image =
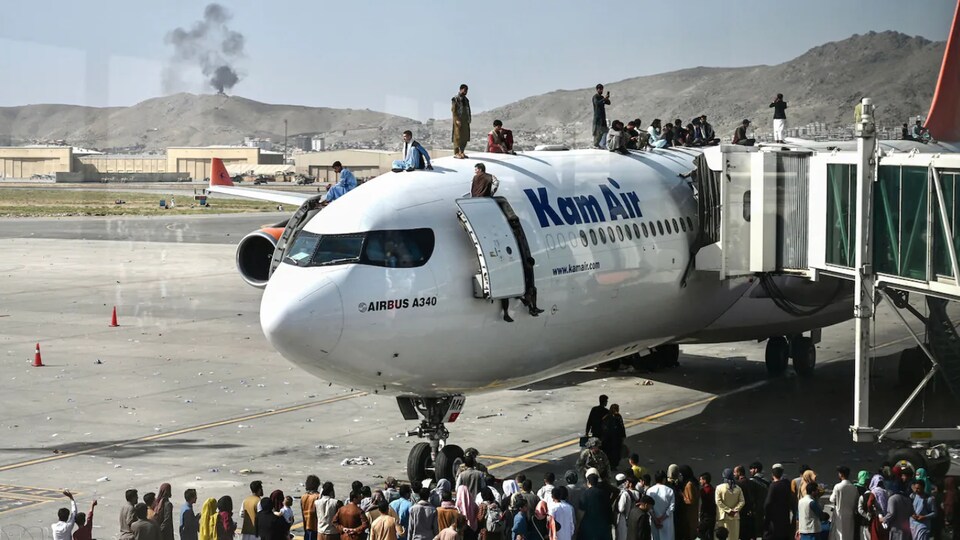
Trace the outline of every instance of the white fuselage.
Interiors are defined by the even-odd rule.
[[[311,373],[346,386],[395,394],[425,396],[477,393],[518,386],[662,344],[709,334],[710,341],[747,339],[807,330],[849,318],[849,308],[827,309],[816,318],[798,319],[779,311],[768,299],[747,298],[756,285],[752,279],[719,280],[716,273],[690,271],[685,288],[681,284],[697,229],[697,205],[690,182],[681,176],[691,170],[696,152],[681,150],[635,152],[628,156],[594,150],[558,152],[532,152],[521,155],[473,154],[466,160],[447,158],[434,161],[435,170],[384,174],[331,203],[305,226],[304,232],[325,235],[431,228],[436,239],[432,255],[422,267],[398,268],[351,263],[304,267],[280,263],[264,291],[260,319],[267,338],[282,355]],[[518,300],[510,300],[513,323],[504,322],[500,302],[474,298],[473,276],[479,273],[477,250],[458,220],[456,200],[469,194],[474,165],[480,161],[500,180],[498,195],[509,202],[521,222],[533,258],[540,316],[532,317]],[[593,198],[597,205],[577,205]]]

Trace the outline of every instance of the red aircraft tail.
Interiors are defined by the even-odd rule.
[[[220,185],[221,186],[233,186],[234,184],[223,163],[220,158],[212,158],[210,178],[210,186]]]
[[[937,85],[925,125],[934,139],[947,142],[960,142],[960,0],[958,0],[942,63]]]

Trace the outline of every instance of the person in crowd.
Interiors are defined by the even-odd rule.
[[[262,481],[255,480],[250,483],[249,487],[251,494],[242,501],[239,515],[239,519],[241,531],[241,540],[257,540],[257,535],[256,518],[261,500],[264,496]]]
[[[674,131],[673,124],[668,122],[663,126],[661,135],[661,139],[664,143],[662,147],[672,147],[674,140]]]
[[[153,492],[146,492],[143,497],[143,501],[147,506],[147,519],[155,522],[155,517],[156,513],[154,508],[156,501],[156,494]]]
[[[670,464],[667,469],[667,478],[666,485],[673,490],[675,504],[673,514],[674,536],[678,540],[686,540],[686,531],[684,527],[686,523],[684,512],[685,508],[682,502],[683,495],[680,483],[680,477],[679,466],[676,464]]]
[[[857,475],[857,480],[854,484],[857,490],[857,499],[856,510],[854,516],[856,531],[859,540],[869,540],[869,518],[864,514],[869,493],[868,485],[871,479],[871,474],[866,470],[860,470]]]
[[[134,537],[131,527],[132,523],[136,520],[134,513],[134,508],[138,501],[138,491],[135,489],[128,489],[125,493],[125,498],[126,504],[121,506],[119,518],[119,527],[120,533],[117,540],[130,540]]]
[[[798,503],[798,530],[799,540],[820,540],[823,527],[822,523],[827,517],[820,506],[818,500],[818,489],[816,484],[807,483],[803,487],[804,494]]]
[[[668,141],[662,137],[661,123],[660,119],[654,119],[653,121],[647,129],[648,139],[648,145],[654,148],[663,148],[668,145]]]
[[[219,515],[217,508],[217,499],[210,497],[203,502],[199,518],[198,536],[198,540],[217,540],[217,527]]]
[[[464,455],[465,457],[469,456],[473,458],[474,462],[474,468],[482,473],[486,479],[489,472],[486,466],[481,463],[478,458],[480,451],[473,447],[469,447],[464,450]],[[463,463],[461,463],[457,471],[457,475],[467,469],[467,466]],[[498,182],[495,176],[494,181],[493,193],[496,193],[498,186]],[[492,487],[492,483],[487,482],[487,485]]]
[[[719,138],[717,138],[713,126],[708,122],[706,114],[702,114],[699,118],[700,137],[703,142],[703,145],[715,145],[720,143]]]
[[[398,540],[399,537],[405,534],[405,530],[400,524],[397,518],[392,515],[386,497],[378,501],[379,517],[371,523],[369,536],[370,540]]]
[[[601,144],[604,142],[604,138],[608,130],[605,107],[611,104],[609,90],[604,95],[604,86],[598,83],[595,88],[596,91],[592,98],[593,112],[593,142],[594,148],[602,148]]]
[[[453,494],[449,491],[444,491],[441,495],[441,505],[437,508],[438,522],[438,526],[441,530],[449,527],[455,523],[460,513],[454,501]]]
[[[398,481],[392,476],[387,476],[384,482],[384,487],[382,491],[385,499],[388,504],[396,500],[399,496]]]
[[[794,536],[794,516],[795,500],[790,488],[790,481],[783,478],[784,472],[782,466],[775,464],[771,470],[772,481],[767,489],[763,509],[762,536],[764,540],[791,540]]]
[[[639,121],[633,120],[628,122],[625,128],[624,133],[627,143],[627,149],[632,150],[641,150],[640,141],[640,133],[638,129],[640,126]]]
[[[290,496],[284,496],[283,507],[280,512],[281,517],[283,518],[286,525],[287,531],[289,531],[295,521],[295,515],[293,509],[293,498]]]
[[[901,127],[901,139],[904,140],[913,140],[913,139],[910,133],[910,129],[907,123],[905,121]]]
[[[888,540],[888,530],[881,523],[881,518],[886,512],[887,502],[889,495],[883,485],[884,477],[880,474],[874,474],[870,479],[868,489],[860,498],[858,504],[858,512],[867,523],[867,533],[863,536],[864,540]]]
[[[577,529],[576,521],[576,513],[573,507],[568,501],[568,489],[564,486],[558,486],[551,490],[549,496],[553,502],[549,511],[555,525],[552,532],[550,540],[574,540]]]
[[[61,493],[70,500],[70,508],[60,508],[57,513],[58,521],[51,525],[53,540],[71,540],[74,527],[76,526],[77,506],[73,495],[69,490],[65,490]]]
[[[556,477],[554,473],[549,471],[544,474],[543,483],[542,487],[538,490],[536,494],[539,499],[547,501],[549,506],[554,502],[551,493],[555,486]]]
[[[739,488],[741,489],[744,502],[743,509],[738,513],[739,521],[739,540],[750,540],[757,537],[759,531],[755,531],[755,512],[758,494],[755,486],[746,475],[746,470],[742,465],[738,465],[733,468],[734,477]],[[733,535],[731,530],[731,540],[737,540],[737,536]],[[764,501],[761,497],[760,504]]]
[[[678,505],[684,507],[681,514],[683,517],[683,533],[682,537],[678,534],[678,538],[683,538],[685,540],[695,540],[698,536],[698,532],[699,518],[698,514],[700,506],[700,491],[697,482],[697,478],[694,474],[692,469],[689,465],[683,464],[679,466],[679,482],[681,498],[676,500]]]
[[[233,502],[231,496],[223,496],[217,502],[217,506],[218,516],[216,526],[216,536],[217,540],[233,540],[238,528],[238,524],[233,518]]]
[[[480,492],[481,501],[478,505],[477,519],[478,525],[478,536],[479,540],[503,540],[503,534],[506,528],[506,523],[504,513],[496,499],[493,490],[489,487],[484,487]]]
[[[333,170],[338,176],[338,181],[329,188],[324,199],[323,204],[328,204],[341,197],[358,186],[357,181],[352,171],[344,167],[340,161],[335,161],[332,165]]]
[[[919,119],[917,119],[911,131],[911,138],[916,141],[923,142],[929,142],[931,139],[929,131],[922,125],[922,121]]]
[[[412,131],[406,129],[402,134],[402,142],[401,151],[402,159],[394,161],[392,165],[392,171],[395,172],[420,170],[424,169],[429,170],[433,170],[432,161],[426,149],[417,141],[413,139]]]
[[[701,505],[699,511],[699,523],[697,531],[698,537],[702,540],[709,540],[714,533],[716,527],[717,509],[715,495],[715,490],[712,484],[712,475],[708,472],[704,472],[699,477],[699,488]]]
[[[749,476],[747,477],[750,495],[746,498],[751,506],[750,511],[750,515],[751,523],[748,531],[752,534],[751,539],[762,536],[764,519],[764,505],[766,498],[769,482],[762,476],[763,466],[759,461],[754,461],[748,467]]]
[[[646,495],[652,497],[654,501],[652,517],[654,527],[653,534],[655,540],[675,540],[674,514],[676,510],[675,492],[667,483],[667,472],[660,470],[655,474],[654,479],[655,484],[646,491]]]
[[[615,536],[616,540],[632,540],[635,538],[636,528],[634,522],[631,522],[631,511],[635,509],[640,498],[640,494],[635,488],[635,477],[632,475],[626,475],[621,473],[616,476],[616,480],[620,488],[620,492],[615,503]]]
[[[579,533],[579,540],[612,540],[611,532],[612,516],[611,500],[606,490],[601,487],[601,478],[596,474],[591,474],[586,477],[588,487],[581,496],[580,507],[584,514],[580,524]]]
[[[131,526],[134,540],[159,540],[159,526],[148,518],[148,505],[143,502],[135,504],[134,513],[136,520]]]
[[[528,502],[525,498],[521,497],[516,499],[513,509],[514,518],[511,530],[511,540],[524,540],[533,539],[529,535]],[[444,540],[442,537],[440,540]]]
[[[533,490],[533,485],[532,480],[524,477],[520,483],[521,490],[519,495],[528,500],[528,515],[531,509],[535,510],[539,504],[540,499]]]
[[[464,484],[457,487],[456,504],[456,510],[466,519],[466,527],[463,531],[464,536],[464,540],[476,540],[478,529],[478,520],[477,522],[478,509],[475,500],[475,495],[471,494],[469,487]]]
[[[487,152],[493,153],[516,154],[513,148],[514,144],[514,140],[512,131],[504,128],[501,120],[498,119],[493,121],[493,129],[488,133],[487,148]]]
[[[276,514],[272,497],[262,497],[258,506],[259,509],[256,514],[255,524],[259,540],[287,540],[283,534],[285,528],[281,517]]]
[[[483,473],[476,468],[476,460],[475,456],[469,455],[465,455],[463,459],[464,470],[457,475],[456,482],[456,487],[463,485],[467,487],[471,495],[471,500],[475,501],[481,490],[485,485],[485,479]]]
[[[927,472],[926,469],[921,467],[917,469],[915,479],[920,480],[924,483],[924,493],[928,495],[932,493],[934,485]]]
[[[552,520],[549,515],[548,502],[540,500],[534,508],[530,521],[531,526],[530,533],[533,538],[548,540],[551,536],[555,527]],[[531,517],[528,513],[528,518]]]
[[[368,521],[371,524],[381,515],[380,506],[381,501],[386,501],[386,497],[384,494],[383,490],[378,489],[373,492],[369,502],[366,504],[361,503],[361,510],[364,510]],[[396,518],[398,517],[388,503],[388,512]]]
[[[594,437],[589,437],[586,442],[586,446],[578,458],[577,467],[586,477],[586,471],[591,468],[596,470],[601,479],[606,481],[609,477],[611,469],[609,460],[601,448],[600,440]]]
[[[467,84],[461,84],[459,88],[458,94],[451,99],[451,111],[453,123],[453,128],[452,141],[454,149],[454,158],[463,159],[467,157],[464,152],[470,138],[470,125],[472,117],[469,99],[467,98],[468,88]]]
[[[333,520],[333,524],[337,529],[340,535],[340,540],[357,540],[366,532],[369,527],[369,523],[365,514],[360,508],[359,503],[361,499],[361,493],[355,491],[350,494],[348,503],[340,508],[335,515]]]
[[[421,488],[418,501],[410,507],[407,535],[409,540],[433,540],[439,533],[437,511],[435,507],[429,503],[431,494],[429,488]]]
[[[859,495],[856,487],[849,481],[850,469],[845,466],[838,466],[837,471],[839,481],[834,487],[830,496],[830,502],[835,506],[831,523],[830,540],[856,540],[857,529],[855,517],[857,513],[857,507]]]
[[[303,525],[303,540],[317,540],[317,522],[316,503],[320,496],[320,478],[311,474],[306,477],[304,485],[305,491],[300,497],[301,513]]]
[[[626,438],[625,428],[618,404],[612,404],[608,413],[604,418],[602,422],[602,428],[601,447],[609,462],[611,469],[617,468],[622,458],[621,454],[624,441]]]
[[[640,512],[637,524],[637,533],[636,540],[653,540],[653,531],[655,530],[652,519],[652,509],[655,503],[654,499],[648,495],[643,495],[637,505]],[[700,537],[704,540],[709,540],[709,537]]]
[[[625,155],[629,153],[627,147],[627,137],[624,131],[624,124],[619,120],[614,120],[611,125],[606,137],[606,147],[608,151],[623,154]]]
[[[493,176],[486,172],[486,168],[484,163],[477,163],[474,168],[475,174],[472,180],[471,187],[471,197],[489,197],[493,196]]]
[[[153,506],[155,523],[159,524],[160,540],[174,540],[174,528],[173,505],[170,499],[172,495],[172,486],[168,483],[162,483],[159,489]]]
[[[91,503],[90,509],[87,514],[81,513],[76,514],[75,521],[77,528],[73,533],[72,538],[74,540],[92,540],[92,534],[94,511],[98,501],[95,498]]]
[[[672,146],[686,146],[687,132],[683,124],[681,119],[675,119],[672,131],[673,133]]]
[[[181,506],[179,518],[180,523],[179,528],[179,536],[180,540],[198,540],[199,532],[199,523],[200,517],[194,510],[194,505],[197,501],[197,491],[191,488],[184,491],[184,504]]]
[[[785,111],[787,107],[787,103],[784,101],[782,93],[778,93],[775,99],[770,103],[769,107],[774,109],[773,122],[773,127],[774,143],[785,143],[786,118]]]
[[[580,501],[583,490],[579,484],[579,476],[577,472],[571,469],[564,473],[564,477],[566,493],[565,501],[573,508],[575,517],[575,523],[578,528],[582,518],[582,511],[580,508]]]
[[[892,484],[893,491],[888,498],[886,512],[881,519],[881,522],[886,525],[889,532],[889,540],[912,540],[912,534],[910,526],[910,522],[913,515],[913,506],[911,501],[903,491],[899,484]]]
[[[437,483],[435,489],[431,492],[430,499],[430,503],[433,507],[438,508],[441,506],[443,493],[448,492],[446,493],[452,492],[452,486],[449,480],[442,478]]]
[[[628,459],[628,462],[631,470],[635,478],[639,481],[642,477],[647,471],[645,467],[640,464],[640,459],[639,454],[635,453],[631,453]]]
[[[817,482],[817,475],[812,469],[808,468],[801,473],[801,481],[798,489],[799,497],[802,498],[806,493],[806,485],[815,485],[817,490],[815,497],[819,497],[820,494],[819,489],[819,485]]]
[[[755,142],[755,138],[748,138],[747,134],[747,130],[751,122],[749,119],[744,119],[741,123],[741,125],[736,128],[731,142],[736,145],[750,146],[754,146]]]
[[[728,530],[730,540],[739,540],[740,536],[740,512],[745,507],[746,503],[742,489],[738,486],[732,469],[726,468],[722,473],[723,483],[719,484],[715,491],[715,501],[718,512],[717,526]]]
[[[934,497],[930,494],[926,492],[926,485],[924,480],[918,478],[913,480],[911,487],[912,493],[909,495],[912,503],[913,512],[910,519],[910,529],[913,540],[931,540],[935,527],[933,526],[938,514],[938,506]]]
[[[584,435],[586,437],[595,437],[599,439],[602,435],[603,427],[603,420],[609,412],[607,408],[608,399],[608,395],[599,395],[599,404],[591,408],[586,424]]]
[[[340,534],[339,530],[334,522],[337,513],[342,503],[336,499],[334,485],[328,481],[323,484],[319,497],[314,504],[317,526],[318,540],[339,540]]]
[[[397,490],[397,496],[390,504],[391,513],[395,515],[400,526],[404,532],[399,535],[399,540],[407,540],[407,531],[409,527],[409,520],[410,510],[412,506],[412,491],[411,486],[407,484],[402,484]]]

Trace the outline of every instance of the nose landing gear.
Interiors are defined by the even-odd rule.
[[[446,422],[454,422],[462,411],[465,401],[462,395],[438,397],[397,397],[398,404],[405,420],[421,419],[420,425],[416,429],[408,431],[408,435],[428,439],[428,441],[417,443],[408,454],[407,468],[408,477],[412,485],[419,485],[426,479],[431,478],[436,480],[445,479],[453,482],[464,457],[464,452],[460,446],[445,443],[450,433],[445,427]]]

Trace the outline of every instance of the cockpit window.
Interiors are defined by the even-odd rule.
[[[388,267],[407,268],[421,266],[427,262],[432,254],[435,242],[433,231],[429,229],[415,229],[411,230],[373,231],[365,233],[322,235],[301,230],[288,249],[283,262],[303,267],[308,266],[326,266],[339,264],[354,263]]]

